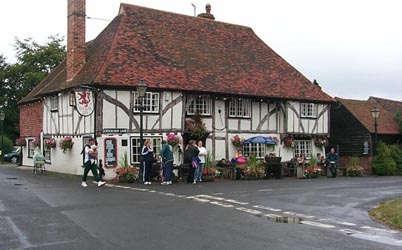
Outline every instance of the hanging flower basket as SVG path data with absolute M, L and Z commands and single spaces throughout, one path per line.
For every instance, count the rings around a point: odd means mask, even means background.
M 35 137 L 33 140 L 33 145 L 36 147 L 40 147 L 40 138 L 39 137 Z
M 293 136 L 289 135 L 286 135 L 283 139 L 283 143 L 285 147 L 290 148 L 294 148 L 295 146 L 295 144 Z
M 64 137 L 60 142 L 60 148 L 63 150 L 64 154 L 67 150 L 71 150 L 73 146 L 74 142 L 73 144 L 72 137 L 68 136 L 66 137 Z
M 242 138 L 238 135 L 235 135 L 231 140 L 234 147 L 238 148 L 242 147 L 244 140 L 244 138 Z
M 19 137 L 18 139 L 17 137 L 15 144 L 16 142 L 16 146 L 26 146 L 26 142 L 25 138 Z
M 56 148 L 56 140 L 53 138 L 49 138 L 51 139 L 46 139 L 44 140 L 44 144 L 47 149 Z
M 321 147 L 325 146 L 324 147 L 328 146 L 328 144 L 329 140 L 328 140 L 327 136 L 316 136 L 314 139 L 314 143 L 316 147 Z
M 167 134 L 167 143 L 171 145 L 171 146 L 175 146 L 179 144 L 180 142 L 180 137 L 174 133 L 172 132 L 171 132 Z

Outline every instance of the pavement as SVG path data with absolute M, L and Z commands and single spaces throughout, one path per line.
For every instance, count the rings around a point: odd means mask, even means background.
M 0 249 L 193 249 L 379 249 L 402 249 L 402 235 L 400 231 L 392 230 L 370 219 L 367 212 L 382 200 L 395 197 L 402 196 L 402 177 L 376 177 L 297 180 L 292 178 L 277 180 L 249 181 L 217 181 L 194 185 L 181 183 L 170 186 L 130 184 L 112 184 L 99 188 L 90 182 L 87 188 L 80 187 L 80 177 L 50 173 L 34 176 L 30 169 L 17 167 L 12 165 L 0 165 Z

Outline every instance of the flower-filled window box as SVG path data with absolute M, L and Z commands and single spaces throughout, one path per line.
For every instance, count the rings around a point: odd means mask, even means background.
M 63 150 L 64 154 L 67 150 L 71 150 L 73 146 L 74 142 L 72 141 L 72 137 L 68 136 L 66 137 L 64 137 L 60 142 L 60 148 Z
M 53 138 L 49 138 L 51 139 L 45 139 L 44 141 L 44 145 L 46 148 L 47 149 L 56 148 L 56 140 Z
M 293 148 L 295 147 L 295 143 L 294 138 L 292 135 L 286 135 L 282 140 L 285 147 L 289 148 Z

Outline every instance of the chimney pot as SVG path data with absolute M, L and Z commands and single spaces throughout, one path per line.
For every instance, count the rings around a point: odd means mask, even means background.
M 206 13 L 202 13 L 197 16 L 199 17 L 209 19 L 215 20 L 214 14 L 213 16 L 211 13 L 211 5 L 208 3 L 205 8 L 206 9 Z

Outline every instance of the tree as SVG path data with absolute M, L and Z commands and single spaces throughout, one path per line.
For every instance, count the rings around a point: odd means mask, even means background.
M 46 77 L 46 75 L 64 59 L 66 54 L 66 49 L 63 43 L 65 39 L 55 36 L 51 36 L 45 44 L 40 44 L 34 41 L 30 38 L 22 40 L 16 39 L 15 44 L 17 62 L 13 64 L 7 64 L 4 57 L 0 55 L 0 77 L 1 85 L 0 90 L 2 94 L 0 97 L 0 105 L 6 113 L 4 133 L 14 140 L 18 137 L 19 133 L 18 125 L 19 115 L 18 101 L 28 94 L 38 83 Z

